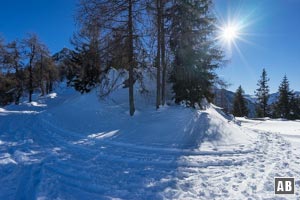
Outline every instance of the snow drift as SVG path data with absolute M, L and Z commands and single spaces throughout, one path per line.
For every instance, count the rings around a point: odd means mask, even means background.
M 198 110 L 187 108 L 182 105 L 163 106 L 159 110 L 155 110 L 154 104 L 155 92 L 150 90 L 145 94 L 139 93 L 136 87 L 136 111 L 135 116 L 130 117 L 128 113 L 128 106 L 127 89 L 121 88 L 112 93 L 110 97 L 99 100 L 97 89 L 86 95 L 75 94 L 70 98 L 64 97 L 64 93 L 61 94 L 65 101 L 58 103 L 44 113 L 42 113 L 44 122 L 52 126 L 60 128 L 78 135 L 86 136 L 85 140 L 94 139 L 108 139 L 115 142 L 139 145 L 145 145 L 148 147 L 155 147 L 189 149 L 200 150 L 204 144 L 212 149 L 235 147 L 238 143 L 247 144 L 251 143 L 253 135 L 251 136 L 243 131 L 230 116 L 226 116 L 221 109 L 211 104 L 208 105 L 206 110 Z M 103 137 L 91 137 L 91 135 L 98 135 Z

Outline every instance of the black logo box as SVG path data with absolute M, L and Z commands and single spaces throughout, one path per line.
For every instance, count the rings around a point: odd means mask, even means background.
M 275 177 L 275 181 L 274 188 L 275 194 L 294 194 L 295 192 L 295 178 L 293 177 Z M 288 187 L 290 186 L 291 188 Z M 286 190 L 289 189 L 291 190 Z M 291 182 L 291 186 L 290 184 Z

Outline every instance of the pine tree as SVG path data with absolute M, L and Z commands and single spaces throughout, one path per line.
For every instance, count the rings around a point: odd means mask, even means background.
M 294 92 L 291 92 L 290 99 L 290 110 L 289 119 L 296 120 L 294 119 L 299 119 L 300 117 L 300 98 L 296 96 Z
M 215 28 L 214 23 L 215 19 L 213 15 L 210 11 L 212 2 L 209 0 L 196 1 L 190 0 L 175 0 L 172 7 L 170 9 L 170 47 L 174 58 L 173 63 L 173 67 L 170 80 L 173 84 L 173 89 L 175 101 L 177 103 L 184 101 L 190 106 L 194 107 L 195 103 L 199 103 L 201 99 L 206 98 L 211 101 L 213 96 L 211 88 L 216 77 L 214 70 L 219 67 L 222 60 L 222 52 L 217 46 L 214 39 Z
M 285 75 L 278 89 L 279 95 L 278 101 L 276 102 L 275 111 L 275 116 L 278 117 L 286 118 L 286 119 L 290 117 L 291 106 L 290 105 L 290 100 L 292 93 L 290 90 L 289 86 L 289 82 L 286 75 Z
M 232 114 L 237 117 L 243 117 L 248 115 L 248 110 L 246 104 L 247 104 L 243 96 L 244 94 L 244 92 L 241 86 L 240 85 L 236 91 L 234 99 L 233 106 Z
M 269 88 L 268 84 L 269 78 L 267 77 L 267 73 L 265 69 L 263 69 L 260 79 L 257 84 L 258 88 L 257 88 L 255 93 L 257 98 L 257 104 L 256 113 L 257 117 L 265 117 L 269 116 L 270 113 L 268 104 L 269 94 Z
M 69 81 L 69 85 L 73 86 L 76 90 L 82 93 L 88 93 L 100 83 L 100 76 L 102 73 L 100 63 L 101 63 L 100 58 L 100 31 L 101 31 L 96 18 L 92 17 L 93 18 L 87 18 L 88 22 L 82 22 L 81 26 L 78 32 L 75 33 L 71 41 L 75 48 L 75 52 L 71 55 L 73 56 L 72 61 L 73 73 L 70 77 Z M 77 21 L 81 22 L 80 20 Z
M 0 72 L 0 106 L 4 106 L 8 104 L 13 102 L 14 100 L 14 95 L 12 91 L 14 91 L 11 89 L 15 88 L 16 84 L 16 83 L 14 79 L 14 74 L 10 73 L 2 74 Z

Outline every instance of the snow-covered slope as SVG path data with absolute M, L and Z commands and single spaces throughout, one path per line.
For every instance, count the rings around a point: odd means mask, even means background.
M 218 108 L 212 105 L 207 105 L 207 109 L 202 111 L 190 109 L 183 106 L 173 105 L 163 107 L 157 111 L 149 102 L 153 102 L 152 93 L 136 96 L 136 104 L 137 112 L 133 118 L 128 115 L 127 89 L 119 89 L 108 98 L 104 100 L 99 100 L 96 90 L 89 94 L 81 95 L 69 88 L 63 86 L 54 93 L 44 98 L 35 97 L 35 102 L 18 106 L 11 105 L 0 110 L 0 199 L 112 199 L 116 198 L 127 199 L 236 199 L 273 197 L 273 184 L 267 170 L 270 165 L 275 162 L 277 149 L 270 151 L 268 142 L 271 136 L 257 133 L 242 127 L 233 119 L 225 114 Z M 280 140 L 276 136 L 272 136 L 274 144 Z

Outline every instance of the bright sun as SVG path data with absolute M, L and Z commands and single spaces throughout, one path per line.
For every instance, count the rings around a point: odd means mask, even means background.
M 235 40 L 237 37 L 238 39 L 239 31 L 237 27 L 232 25 L 228 25 L 228 26 L 222 28 L 221 32 L 221 36 L 223 40 L 227 42 L 231 42 Z
M 220 14 L 218 17 L 218 19 L 216 24 L 215 25 L 216 30 L 214 39 L 216 40 L 222 49 L 226 52 L 226 56 L 231 57 L 234 49 L 237 52 L 244 61 L 244 57 L 240 48 L 239 47 L 239 43 L 241 42 L 253 45 L 255 45 L 255 44 L 248 40 L 247 37 L 257 35 L 256 33 L 252 33 L 248 32 L 251 25 L 257 20 L 256 16 L 251 16 L 256 13 L 254 12 L 256 11 L 252 11 L 248 14 L 239 10 L 236 10 L 236 12 L 228 12 L 227 15 L 227 19 L 222 17 Z M 239 14 L 243 14 L 243 16 L 241 15 Z

